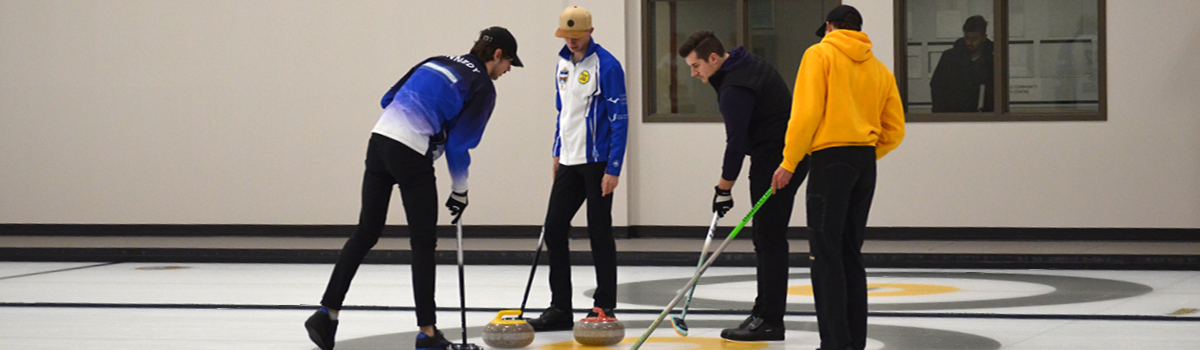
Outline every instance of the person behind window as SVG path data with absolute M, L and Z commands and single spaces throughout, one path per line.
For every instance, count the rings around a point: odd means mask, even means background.
M 993 42 L 987 38 L 987 21 L 979 14 L 967 19 L 963 26 L 964 37 L 957 40 L 951 49 L 944 51 L 935 70 L 930 84 L 932 96 L 933 112 L 993 112 L 994 102 L 993 56 Z M 981 96 L 984 103 L 980 104 Z

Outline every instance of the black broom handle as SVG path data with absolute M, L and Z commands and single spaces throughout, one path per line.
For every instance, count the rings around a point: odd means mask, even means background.
M 462 227 L 461 212 L 460 217 L 457 221 L 457 246 L 458 272 L 460 296 L 460 310 L 462 326 L 462 342 L 464 349 L 467 344 L 467 331 L 465 309 L 465 286 L 464 277 L 463 258 L 462 235 Z
M 523 314 L 530 291 L 533 280 L 535 276 L 536 269 L 540 258 L 540 254 L 543 248 L 545 231 L 543 226 L 540 236 L 539 234 L 538 244 L 532 266 L 531 271 L 524 294 L 524 296 L 520 308 L 518 319 L 523 319 Z

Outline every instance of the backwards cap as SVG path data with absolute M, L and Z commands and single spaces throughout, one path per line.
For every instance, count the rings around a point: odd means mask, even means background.
M 505 54 L 512 57 L 512 65 L 518 67 L 524 67 L 517 55 L 517 43 L 515 38 L 505 27 L 493 26 L 482 31 L 479 40 L 492 43 L 504 51 Z
M 824 37 L 826 31 L 826 27 L 825 23 L 834 22 L 847 22 L 856 25 L 861 28 L 862 24 L 862 17 L 858 10 L 851 6 L 847 5 L 839 5 L 829 12 L 824 23 L 820 25 L 815 33 L 819 37 Z M 856 15 L 855 17 L 848 19 L 847 16 L 851 14 Z

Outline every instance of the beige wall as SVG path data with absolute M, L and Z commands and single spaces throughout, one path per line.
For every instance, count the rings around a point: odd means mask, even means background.
M 368 134 L 379 113 L 378 97 L 413 64 L 426 56 L 466 52 L 479 29 L 491 25 L 505 25 L 516 34 L 526 68 L 517 68 L 497 82 L 499 102 L 482 144 L 473 154 L 470 224 L 538 225 L 541 221 L 550 184 L 550 144 L 554 127 L 553 66 L 562 41 L 552 36 L 559 10 L 572 3 L 587 7 L 596 15 L 596 40 L 622 59 L 627 67 L 631 124 L 628 159 L 614 210 L 616 225 L 705 225 L 713 186 L 719 173 L 723 134 L 720 124 L 641 124 L 640 1 L 418 1 L 290 2 L 39 1 L 0 0 L 0 219 L 0 223 L 309 224 L 348 224 L 356 221 L 363 156 Z M 882 162 L 871 226 L 1200 227 L 1200 98 L 1200 69 L 1191 61 L 1200 55 L 1199 22 L 1200 2 L 1175 0 L 1148 7 L 1132 0 L 1108 0 L 1109 120 L 1105 122 L 1013 123 L 911 123 L 905 143 Z M 892 0 L 846 1 L 862 10 L 879 58 L 892 64 Z M 745 175 L 735 191 L 739 214 L 749 206 Z M 1150 31 L 1144 23 L 1171 23 L 1171 32 Z M 446 195 L 448 175 L 439 161 L 440 191 Z M 405 222 L 396 200 L 390 223 Z M 792 225 L 804 224 L 803 206 L 797 206 Z
M 1105 122 L 940 123 L 910 123 L 905 143 L 879 163 L 879 180 L 869 225 L 878 226 L 1056 227 L 1200 227 L 1200 114 L 1200 99 L 1188 98 L 1200 90 L 1200 67 L 1191 62 L 1200 55 L 1200 40 L 1147 40 L 1164 35 L 1145 27 L 1145 23 L 1172 23 L 1171 37 L 1200 38 L 1200 20 L 1186 14 L 1200 12 L 1200 2 L 1184 0 L 1160 1 L 1150 8 L 1132 0 L 1108 0 L 1109 120 Z M 667 225 L 704 225 L 712 185 L 719 174 L 722 130 L 718 124 L 642 124 L 639 128 L 635 193 L 647 193 L 631 199 L 631 221 L 640 224 Z M 893 60 L 893 0 L 845 0 L 864 14 L 864 30 L 873 40 L 875 54 L 891 68 Z M 738 207 L 733 211 L 744 213 L 750 203 L 744 172 L 734 194 Z M 792 218 L 792 226 L 805 225 L 804 207 L 798 205 Z M 626 29 L 634 39 L 640 27 L 631 20 Z
M 474 156 L 469 224 L 531 224 L 541 221 L 550 184 L 550 150 L 554 129 L 553 69 L 562 40 L 553 36 L 564 1 L 461 1 L 251 1 L 2 1 L 0 10 L 0 169 L 0 222 L 13 223 L 345 224 L 356 222 L 366 140 L 380 112 L 378 99 L 411 65 L 428 56 L 466 53 L 482 28 L 502 24 L 515 33 L 526 68 L 517 68 L 497 82 L 499 101 L 489 129 Z M 595 12 L 596 39 L 619 57 L 624 57 L 624 3 L 610 1 L 580 1 Z M 615 225 L 627 225 L 625 183 L 617 197 Z M 438 161 L 439 192 L 448 194 L 448 173 Z M 404 215 L 395 199 L 390 223 L 404 223 Z

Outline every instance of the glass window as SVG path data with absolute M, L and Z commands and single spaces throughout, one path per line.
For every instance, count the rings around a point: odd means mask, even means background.
M 1104 103 L 1103 0 L 1066 0 L 1044 1 L 1010 0 L 900 0 L 896 18 L 898 39 L 902 39 L 897 51 L 896 72 L 910 121 L 1002 121 L 1025 120 L 1104 120 Z
M 1009 0 L 1009 70 L 1010 74 L 1009 103 L 1013 112 L 1041 113 L 1063 111 L 1099 111 L 1099 95 L 1098 6 L 1096 0 L 1071 0 L 1037 1 Z
M 739 43 L 736 18 L 735 2 L 718 0 L 701 0 L 697 1 L 651 1 L 647 10 L 653 24 L 652 49 L 653 64 L 647 66 L 652 75 L 652 96 L 649 114 L 687 114 L 720 115 L 712 87 L 690 76 L 690 69 L 677 54 L 678 47 L 694 32 L 700 30 L 712 31 L 727 47 L 734 43 Z
M 693 33 L 700 30 L 711 31 L 720 38 L 727 50 L 742 46 L 776 68 L 791 88 L 804 50 L 820 40 L 811 32 L 824 18 L 824 14 L 840 2 L 836 0 L 648 0 L 644 2 L 645 64 L 645 122 L 721 122 L 715 91 L 711 86 L 690 76 L 690 69 L 677 53 L 678 47 Z
M 988 34 L 992 32 L 994 0 L 970 0 L 954 1 L 932 0 L 910 0 L 907 7 L 908 15 L 911 21 L 907 30 L 908 40 L 906 44 L 909 58 L 908 99 L 909 113 L 990 112 L 994 110 L 994 73 L 993 44 Z

